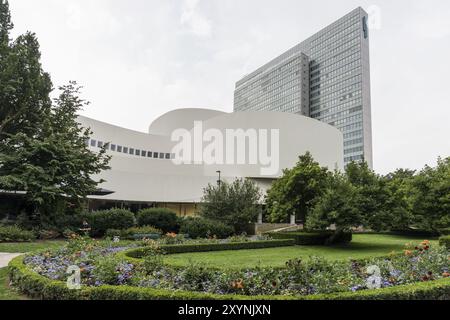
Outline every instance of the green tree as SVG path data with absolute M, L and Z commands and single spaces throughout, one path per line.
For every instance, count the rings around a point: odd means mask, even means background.
M 271 221 L 275 223 L 283 222 L 287 222 L 290 215 L 295 214 L 298 220 L 305 222 L 309 213 L 314 206 L 316 201 L 323 193 L 328 183 L 329 173 L 328 169 L 320 166 L 308 151 L 306 154 L 299 157 L 299 160 L 294 168 L 284 170 L 281 178 L 275 181 L 267 192 L 266 201 L 267 212 Z
M 42 70 L 40 59 L 39 44 L 34 34 L 29 32 L 18 37 L 15 41 L 11 41 L 10 36 L 10 31 L 13 26 L 10 15 L 8 1 L 0 0 L 0 142 L 4 142 L 12 135 L 20 132 L 31 137 L 39 132 L 43 119 L 50 113 L 51 101 L 49 95 L 52 90 L 52 84 L 49 75 Z
M 23 133 L 18 133 L 10 137 L 5 145 L 8 151 L 0 156 L 0 178 L 0 188 L 12 188 L 26 192 L 26 200 L 32 204 L 34 208 L 32 213 L 42 225 L 53 226 L 62 213 L 81 207 L 87 195 L 96 189 L 97 184 L 104 182 L 95 180 L 91 177 L 108 168 L 109 157 L 105 153 L 105 147 L 98 153 L 91 152 L 87 147 L 86 142 L 91 133 L 90 129 L 82 128 L 77 122 L 77 114 L 87 103 L 78 97 L 79 87 L 72 81 L 69 85 L 61 87 L 61 93 L 53 105 L 49 114 L 43 121 L 42 127 L 38 134 L 31 137 Z
M 411 184 L 414 178 L 415 171 L 406 169 L 399 169 L 383 177 L 388 194 L 386 207 L 389 212 L 390 219 L 389 226 L 389 230 L 408 230 L 413 223 L 413 218 L 410 200 L 411 188 Z
M 355 207 L 365 218 L 367 222 L 367 226 L 377 231 L 387 230 L 390 228 L 391 220 L 391 210 L 387 207 L 389 196 L 386 181 L 369 168 L 367 162 L 352 162 L 346 166 L 346 173 L 348 180 L 355 188 Z
M 412 181 L 411 197 L 410 199 L 414 218 L 414 222 L 420 229 L 437 232 L 440 228 L 448 228 L 450 225 L 450 157 L 443 159 L 439 158 L 436 168 L 426 166 L 416 175 Z
M 248 224 L 256 221 L 259 210 L 259 202 L 261 198 L 261 192 L 259 188 L 255 183 L 248 179 L 237 179 L 230 183 L 222 181 L 219 186 L 209 184 L 204 190 L 204 194 L 201 202 L 199 211 L 201 216 L 211 220 L 220 221 L 228 225 L 233 227 L 236 233 L 241 233 L 245 231 Z
M 307 219 L 306 228 L 313 230 L 325 230 L 333 224 L 337 230 L 328 242 L 333 243 L 335 238 L 340 237 L 343 232 L 351 232 L 352 227 L 358 227 L 366 224 L 366 217 L 358 208 L 357 203 L 358 199 L 357 188 L 349 180 L 347 176 L 337 171 L 332 174 L 328 187 L 315 205 Z

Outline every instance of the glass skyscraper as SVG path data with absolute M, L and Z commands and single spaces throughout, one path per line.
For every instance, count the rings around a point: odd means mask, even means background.
M 362 8 L 357 8 L 348 14 L 266 64 L 237 82 L 234 97 L 234 111 L 270 111 L 289 112 L 311 117 L 334 126 L 343 132 L 344 138 L 344 162 L 365 160 L 372 168 L 372 143 L 370 77 L 368 15 Z

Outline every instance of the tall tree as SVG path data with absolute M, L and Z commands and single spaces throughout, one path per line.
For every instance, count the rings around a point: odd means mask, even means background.
M 50 113 L 51 101 L 49 95 L 52 90 L 52 85 L 49 74 L 43 71 L 40 61 L 41 55 L 39 49 L 39 44 L 36 38 L 35 34 L 28 32 L 24 35 L 19 36 L 15 41 L 11 42 L 9 34 L 12 24 L 10 21 L 8 2 L 2 0 L 0 3 L 0 142 L 5 140 L 11 135 L 19 132 L 32 136 L 38 132 L 41 122 Z
M 421 229 L 435 232 L 441 229 L 450 227 L 450 157 L 443 159 L 439 158 L 436 168 L 427 166 L 419 172 L 412 182 L 411 204 L 415 223 Z
M 317 202 L 308 217 L 306 227 L 313 230 L 324 230 L 334 224 L 336 230 L 329 242 L 333 243 L 335 238 L 340 237 L 343 232 L 351 231 L 352 227 L 358 227 L 366 224 L 366 216 L 358 208 L 357 203 L 358 199 L 357 192 L 357 187 L 351 184 L 347 176 L 335 170 L 330 179 L 330 183 L 323 194 Z
M 220 221 L 228 225 L 233 227 L 236 233 L 240 233 L 245 231 L 248 224 L 256 221 L 259 210 L 259 203 L 261 196 L 260 190 L 255 183 L 248 179 L 236 179 L 231 184 L 223 180 L 219 186 L 209 185 L 204 189 L 204 193 L 200 207 L 200 215 L 206 218 L 213 220 Z
M 368 226 L 377 231 L 386 230 L 390 228 L 391 218 L 391 212 L 387 205 L 389 198 L 389 194 L 386 185 L 386 181 L 382 179 L 372 170 L 368 166 L 367 162 L 352 162 L 346 166 L 346 173 L 348 180 L 356 189 L 356 198 L 355 205 L 357 210 L 366 217 Z
M 0 157 L 0 163 L 4 164 L 0 168 L 0 189 L 3 182 L 13 182 L 11 186 L 26 192 L 26 198 L 35 208 L 33 214 L 37 216 L 39 223 L 52 226 L 58 217 L 71 208 L 80 208 L 87 195 L 92 192 L 101 181 L 94 180 L 92 176 L 108 168 L 109 157 L 105 153 L 105 147 L 98 153 L 91 152 L 87 147 L 86 142 L 91 133 L 90 129 L 82 128 L 77 121 L 77 114 L 87 103 L 78 97 L 80 88 L 72 81 L 69 85 L 60 88 L 61 92 L 47 118 L 44 119 L 42 127 L 38 134 L 32 137 L 22 133 L 11 136 L 6 144 L 9 148 L 8 153 Z
M 299 160 L 294 168 L 284 170 L 281 178 L 275 181 L 267 192 L 266 201 L 267 212 L 271 221 L 275 223 L 288 221 L 290 215 L 296 215 L 297 219 L 305 222 L 310 211 L 314 206 L 316 201 L 324 192 L 328 182 L 329 172 L 327 168 L 321 167 L 313 158 L 308 151 L 306 154 L 299 157 Z

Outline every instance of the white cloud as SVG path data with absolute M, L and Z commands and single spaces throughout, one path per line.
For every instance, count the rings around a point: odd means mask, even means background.
M 181 14 L 180 21 L 181 25 L 186 28 L 186 31 L 200 37 L 206 37 L 210 36 L 212 32 L 212 28 L 211 21 L 206 18 L 199 10 L 198 7 L 201 0 L 186 0 L 184 5 L 185 7 Z

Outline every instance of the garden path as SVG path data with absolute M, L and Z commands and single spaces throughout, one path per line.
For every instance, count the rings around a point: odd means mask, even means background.
M 23 254 L 24 253 L 0 253 L 0 268 L 2 268 L 6 267 L 11 260 L 16 257 Z

